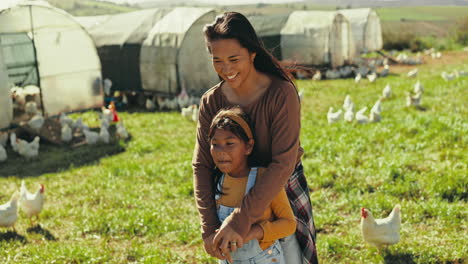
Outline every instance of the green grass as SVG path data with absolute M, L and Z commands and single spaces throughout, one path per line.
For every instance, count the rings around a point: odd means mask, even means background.
M 298 81 L 298 87 L 305 90 L 302 112 L 301 144 L 305 150 L 303 161 L 310 188 L 318 234 L 318 250 L 321 263 L 465 263 L 468 254 L 466 221 L 467 217 L 468 111 L 468 78 L 460 79 L 447 83 L 440 78 L 440 71 L 466 68 L 467 60 L 451 65 L 420 65 L 419 78 L 424 86 L 423 105 L 426 111 L 405 108 L 404 92 L 412 88 L 415 81 L 404 76 L 391 76 L 371 84 L 365 81 L 358 85 L 351 80 L 321 81 Z M 77 149 L 42 145 L 38 159 L 29 161 L 11 154 L 7 163 L 0 164 L 0 203 L 6 202 L 24 179 L 31 190 L 38 183 L 45 183 L 47 199 L 40 221 L 42 229 L 36 232 L 28 231 L 28 221 L 22 213 L 16 225 L 17 235 L 0 229 L 0 263 L 217 263 L 203 252 L 198 216 L 193 197 L 191 160 L 195 137 L 195 124 L 184 119 L 177 113 L 120 112 L 132 137 L 130 141 L 106 145 L 86 146 Z M 376 217 L 386 216 L 397 202 L 402 205 L 402 226 L 400 243 L 379 254 L 376 249 L 365 244 L 360 235 L 359 214 L 361 206 L 368 207 Z M 394 97 L 383 103 L 383 122 L 364 125 L 341 123 L 329 125 L 325 119 L 329 106 L 340 107 L 346 94 L 351 94 L 357 108 L 373 105 L 387 82 L 392 85 Z M 74 114 L 74 118 L 80 116 L 93 127 L 98 125 L 97 112 Z
M 377 8 L 375 9 L 379 16 L 382 21 L 399 21 L 403 19 L 415 21 L 453 21 L 463 17 L 466 17 L 468 12 L 468 7 L 464 6 L 416 6 L 414 7 L 391 7 Z

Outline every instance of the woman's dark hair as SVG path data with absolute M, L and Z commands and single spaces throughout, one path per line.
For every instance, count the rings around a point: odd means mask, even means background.
M 290 82 L 294 85 L 291 79 L 285 71 L 280 65 L 278 61 L 264 46 L 263 42 L 258 37 L 252 25 L 244 15 L 236 12 L 225 12 L 223 15 L 217 16 L 214 23 L 205 26 L 204 31 L 206 41 L 210 42 L 223 39 L 235 39 L 239 41 L 240 45 L 252 53 L 256 53 L 254 60 L 254 66 L 258 71 L 276 76 L 282 79 Z M 209 45 L 207 49 L 211 52 Z
M 213 119 L 209 129 L 208 138 L 208 142 L 211 141 L 217 129 L 220 129 L 232 132 L 236 136 L 246 143 L 250 142 L 247 134 L 240 124 L 239 124 L 227 116 L 223 115 L 227 113 L 234 114 L 242 118 L 247 124 L 252 132 L 253 134 L 253 128 L 249 117 L 239 106 L 235 106 L 227 109 L 221 109 L 216 115 Z M 218 168 L 214 168 L 213 175 L 214 184 L 213 186 L 215 194 L 222 194 L 222 191 L 218 187 L 218 185 L 222 175 L 222 172 Z

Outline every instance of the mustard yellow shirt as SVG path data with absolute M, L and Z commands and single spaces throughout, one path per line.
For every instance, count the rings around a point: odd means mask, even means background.
M 260 225 L 264 232 L 264 237 L 259 242 L 260 247 L 264 250 L 271 246 L 276 240 L 290 235 L 294 233 L 296 229 L 296 220 L 284 189 L 283 187 L 270 204 L 266 209 L 263 215 L 256 223 Z M 225 174 L 224 178 L 222 191 L 223 193 L 217 201 L 218 206 L 220 204 L 230 207 L 240 207 L 245 194 L 245 189 L 249 177 L 235 178 Z M 260 168 L 259 168 L 257 177 L 261 177 Z

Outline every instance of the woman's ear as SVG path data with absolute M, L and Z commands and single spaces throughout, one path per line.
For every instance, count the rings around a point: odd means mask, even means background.
M 251 139 L 247 142 L 246 147 L 246 154 L 249 155 L 252 153 L 254 144 L 254 140 L 252 139 Z
M 252 63 L 253 63 L 256 56 L 256 53 L 254 52 L 252 52 L 250 56 L 251 56 L 251 59 Z

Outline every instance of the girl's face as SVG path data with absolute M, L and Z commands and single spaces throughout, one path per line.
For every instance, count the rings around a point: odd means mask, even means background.
M 251 153 L 253 146 L 253 140 L 251 140 L 247 143 L 230 131 L 221 129 L 216 129 L 210 144 L 211 145 L 210 149 L 211 155 L 217 167 L 221 172 L 226 173 L 234 177 L 247 176 L 242 174 L 248 169 L 247 156 Z
M 242 47 L 237 39 L 219 39 L 221 40 L 216 40 L 209 43 L 214 68 L 218 75 L 228 83 L 231 88 L 236 88 L 241 86 L 248 78 L 252 76 L 251 73 L 255 70 L 253 62 L 256 54 L 254 53 L 250 53 L 246 48 Z

